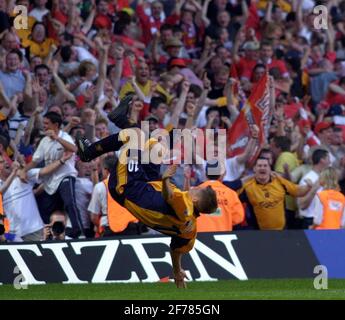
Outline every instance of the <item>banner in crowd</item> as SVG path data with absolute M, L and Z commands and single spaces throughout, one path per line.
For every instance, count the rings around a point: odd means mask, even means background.
M 248 143 L 250 135 L 250 126 L 256 124 L 260 130 L 258 142 L 261 144 L 267 139 L 271 115 L 270 107 L 269 78 L 267 72 L 260 80 L 253 89 L 251 94 L 241 110 L 239 115 L 233 124 L 228 134 L 228 157 L 233 157 L 244 152 L 245 147 Z M 250 160 L 251 163 L 257 156 L 260 148 L 257 148 L 256 152 L 254 152 Z
M 131 237 L 55 242 L 0 244 L 0 284 L 12 284 L 19 276 L 26 284 L 67 283 L 105 283 L 128 282 L 157 282 L 172 276 L 171 259 L 169 251 L 170 238 L 163 236 L 144 236 L 140 237 Z M 285 231 L 281 232 L 271 231 L 243 231 L 230 233 L 200 233 L 192 251 L 183 257 L 183 266 L 190 280 L 199 281 L 216 281 L 222 279 L 236 279 L 241 280 L 267 278 L 315 278 L 314 268 L 322 264 L 328 268 L 329 277 L 340 278 L 345 278 L 345 259 L 342 253 L 345 246 L 345 231 Z

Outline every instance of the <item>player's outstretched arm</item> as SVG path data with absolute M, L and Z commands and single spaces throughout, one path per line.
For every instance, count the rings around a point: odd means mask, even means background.
M 169 200 L 171 200 L 173 196 L 173 191 L 170 185 L 170 178 L 176 173 L 177 165 L 172 165 L 167 168 L 167 170 L 163 173 L 162 178 L 162 195 L 165 201 L 169 202 Z
M 173 274 L 175 283 L 178 289 L 179 288 L 187 288 L 187 286 L 184 280 L 186 278 L 187 278 L 185 271 L 182 269 L 181 265 L 181 261 L 183 253 L 182 253 L 175 249 L 176 250 L 171 250 L 172 263 L 173 267 Z

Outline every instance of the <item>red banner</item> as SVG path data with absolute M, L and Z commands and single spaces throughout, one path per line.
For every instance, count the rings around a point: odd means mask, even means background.
M 252 90 L 252 93 L 244 105 L 238 117 L 229 131 L 228 136 L 228 148 L 227 157 L 233 157 L 242 153 L 247 145 L 250 138 L 250 133 L 249 126 L 255 124 L 259 127 L 260 131 L 259 136 L 259 141 L 260 145 L 265 142 L 268 136 L 271 115 L 270 108 L 270 101 L 268 81 L 268 74 L 265 74 Z M 249 162 L 252 162 L 257 157 L 259 150 L 259 143 L 256 150 L 253 154 Z

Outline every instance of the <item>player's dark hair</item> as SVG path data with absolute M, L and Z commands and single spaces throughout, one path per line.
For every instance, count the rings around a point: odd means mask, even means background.
M 217 196 L 215 191 L 209 186 L 205 187 L 207 188 L 201 189 L 201 199 L 199 200 L 198 207 L 199 211 L 203 213 L 212 213 L 216 211 L 218 207 Z

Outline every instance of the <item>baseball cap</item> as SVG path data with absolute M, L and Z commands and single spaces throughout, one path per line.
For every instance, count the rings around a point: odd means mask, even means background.
M 297 124 L 298 124 L 298 125 L 301 129 L 305 127 L 311 127 L 311 121 L 308 119 L 300 119 Z
M 168 63 L 168 67 L 172 67 L 176 66 L 186 68 L 184 67 L 188 67 L 187 66 L 185 62 L 184 59 L 178 58 L 172 58 Z
M 165 48 L 174 47 L 182 47 L 183 45 L 183 43 L 178 39 L 174 37 L 170 39 L 166 42 L 165 47 Z
M 315 133 L 319 133 L 323 130 L 325 130 L 329 128 L 333 125 L 331 122 L 329 122 L 323 121 L 325 122 L 320 122 L 316 124 L 315 129 L 314 128 Z
M 260 45 L 259 44 L 258 42 L 252 41 L 248 41 L 244 43 L 243 48 L 245 50 L 253 50 L 251 51 L 259 50 Z
M 146 116 L 144 120 L 147 121 L 151 121 L 149 120 L 153 121 L 152 120 L 157 122 L 158 124 L 159 120 L 158 117 L 152 114 L 148 115 L 147 118 Z
M 100 15 L 95 18 L 94 23 L 95 27 L 96 27 L 100 29 L 110 29 L 111 27 L 111 21 L 108 17 L 101 15 Z

